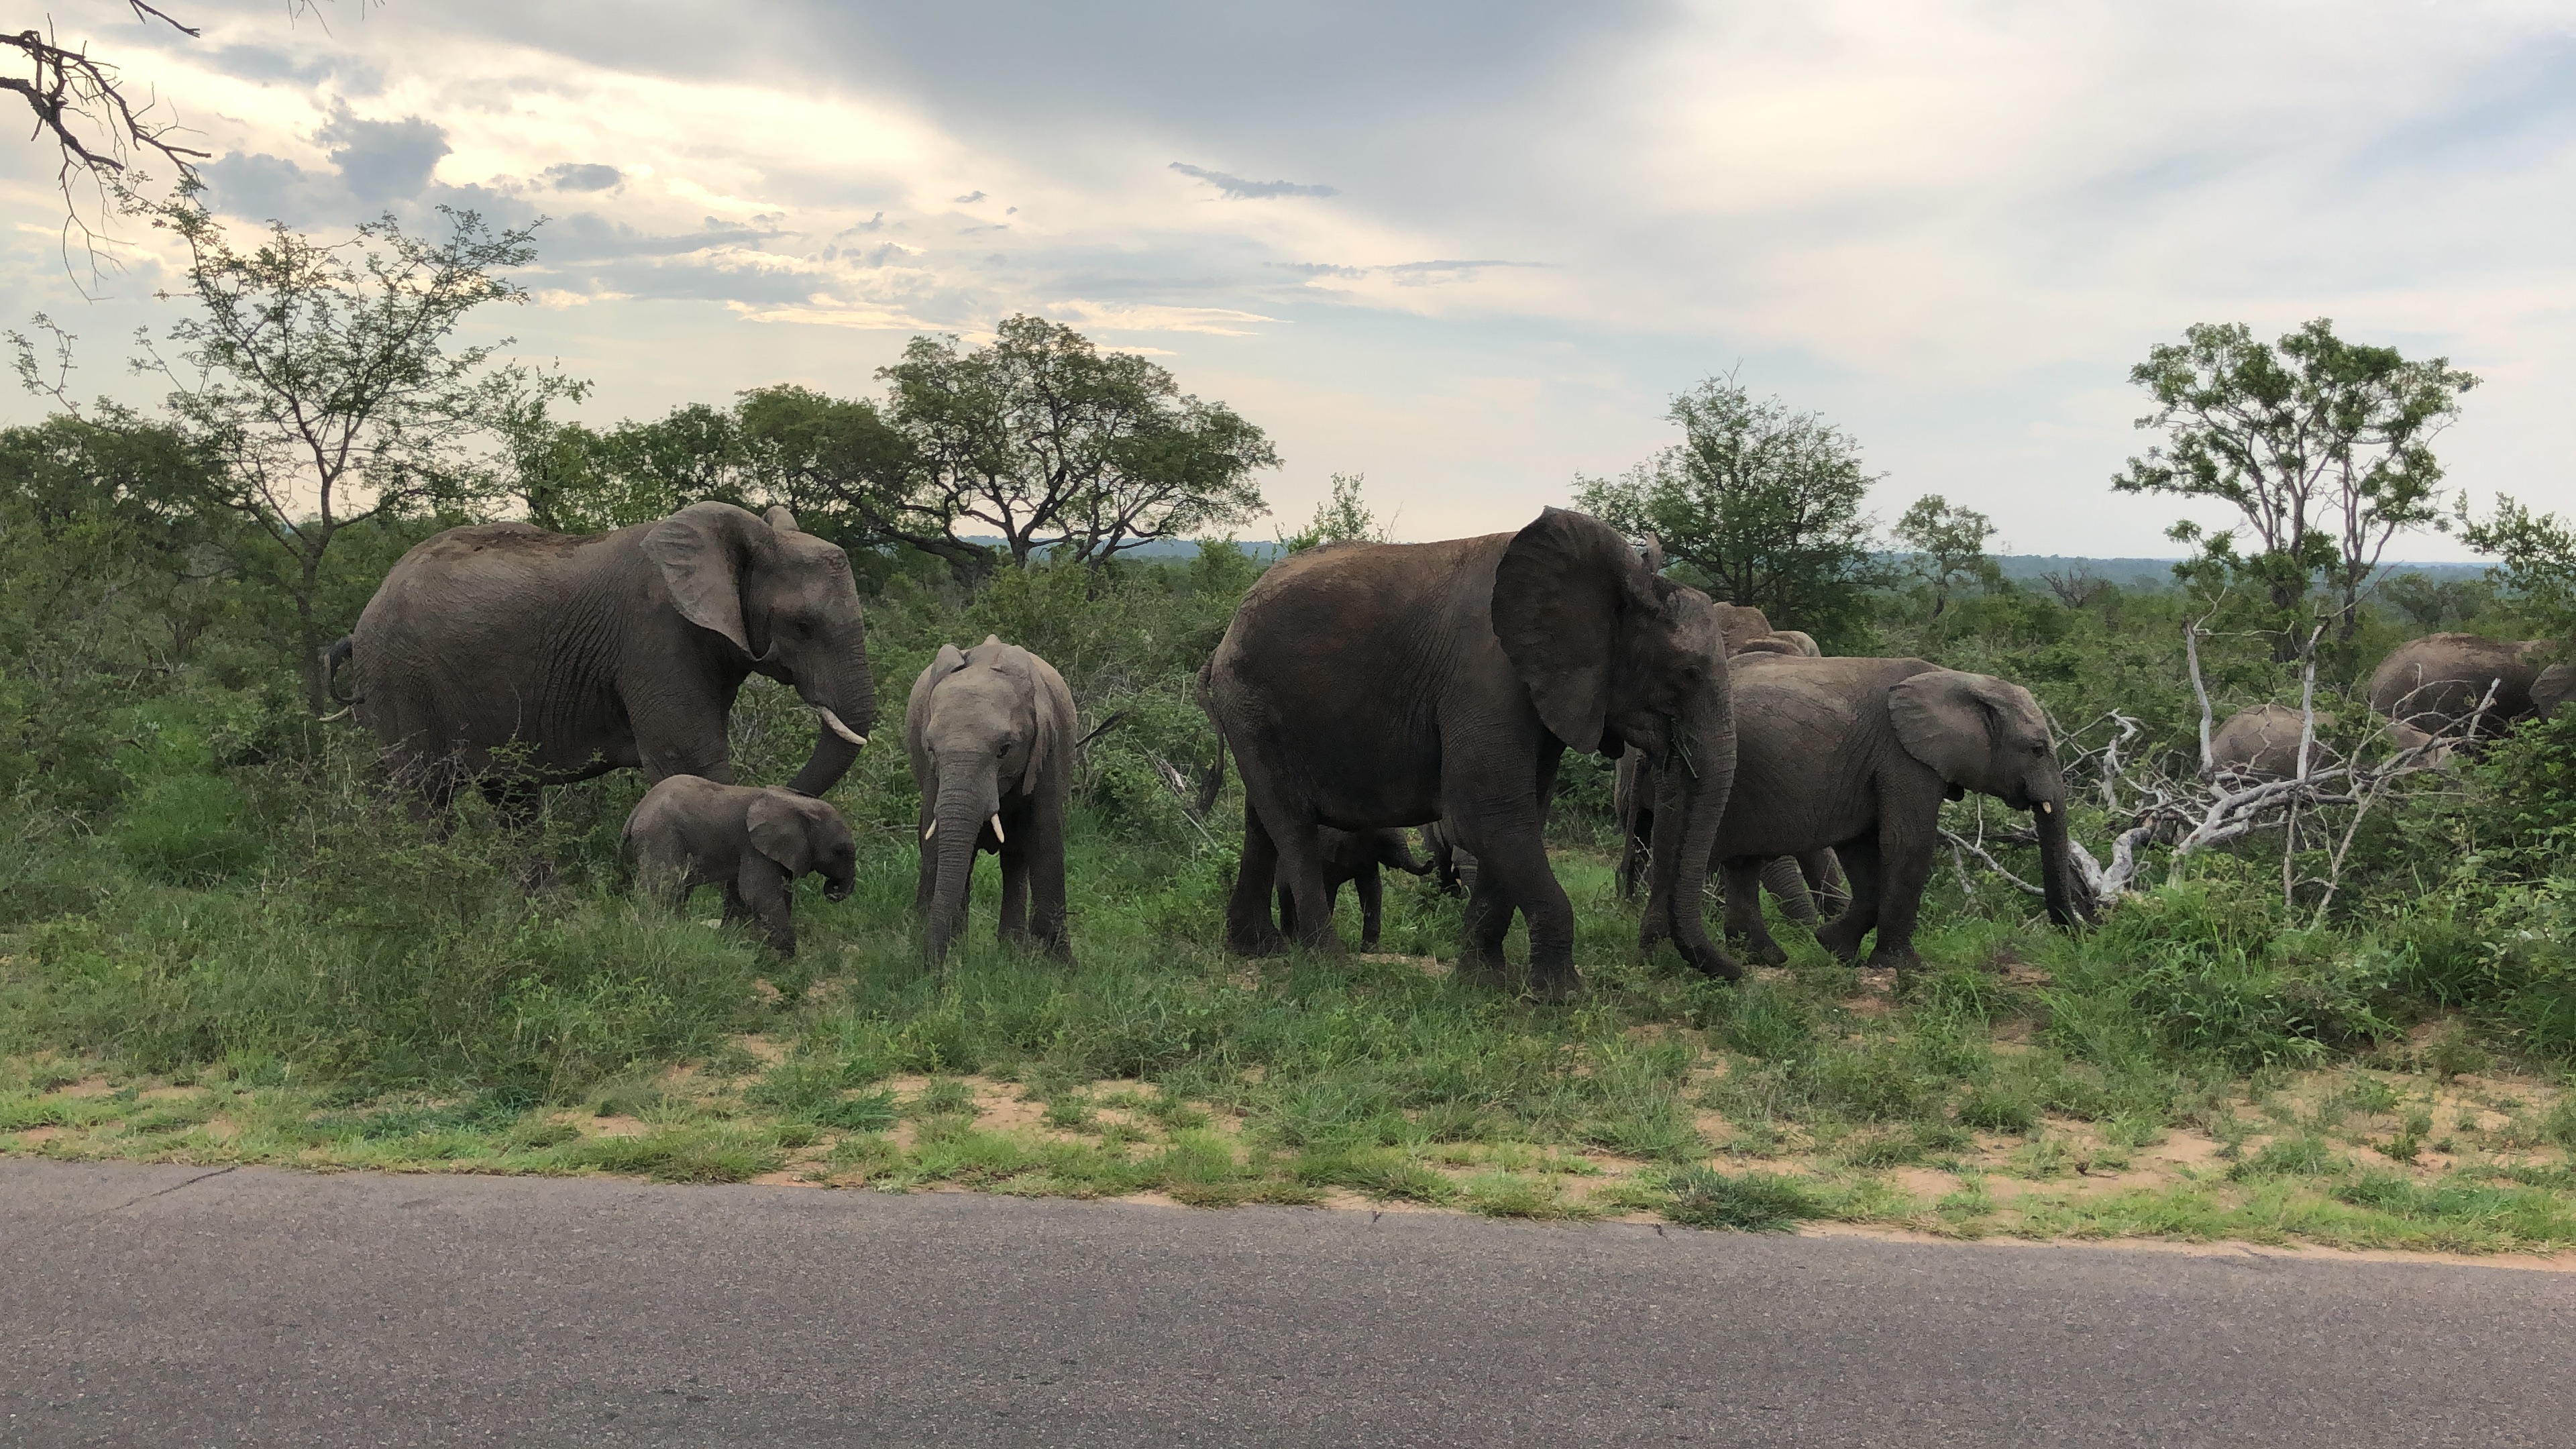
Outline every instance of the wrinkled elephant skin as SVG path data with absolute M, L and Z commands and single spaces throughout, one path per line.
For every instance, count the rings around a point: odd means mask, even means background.
M 1071 953 L 1066 915 L 1065 830 L 1077 729 L 1075 701 L 1060 674 L 1042 658 L 990 635 L 971 651 L 944 644 L 913 685 L 905 713 L 905 747 L 921 800 L 917 823 L 919 871 L 915 906 L 923 927 L 925 957 L 938 964 L 964 930 L 975 854 L 989 850 L 1000 859 L 1003 887 L 998 934 L 1004 942 L 1035 945 L 1069 962 Z
M 761 789 L 720 784 L 697 776 L 674 775 L 652 788 L 631 812 L 623 831 L 623 845 L 636 862 L 638 885 L 648 894 L 677 907 L 700 884 L 722 884 L 725 921 L 756 921 L 773 951 L 790 958 L 797 952 L 792 907 L 795 880 L 809 873 L 822 877 L 828 900 L 846 900 L 855 886 L 855 841 L 847 821 L 827 802 L 780 788 Z

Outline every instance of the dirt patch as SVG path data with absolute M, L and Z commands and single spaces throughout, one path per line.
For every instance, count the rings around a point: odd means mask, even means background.
M 54 1126 L 41 1126 L 16 1133 L 16 1144 L 22 1147 L 36 1147 L 64 1134 L 64 1129 Z
M 57 1089 L 51 1095 L 74 1098 L 93 1098 L 108 1095 L 113 1089 L 104 1075 L 96 1075 Z
M 730 1039 L 732 1043 L 768 1067 L 776 1066 L 790 1055 L 789 1048 L 758 1034 L 741 1034 Z M 772 997 L 777 995 L 776 988 L 770 987 Z M 766 982 L 755 983 L 756 988 Z
M 749 1185 L 780 1187 L 793 1187 L 814 1188 L 824 1185 L 811 1179 L 807 1168 L 790 1168 L 763 1174 L 748 1179 Z
M 201 1090 L 195 1087 L 163 1086 L 139 1092 L 137 1100 L 143 1102 L 195 1101 L 201 1096 Z
M 654 1130 L 652 1126 L 635 1117 L 623 1115 L 600 1117 L 585 1117 L 574 1115 L 560 1120 L 569 1120 L 588 1136 L 623 1137 L 646 1135 Z
M 1405 965 L 1428 977 L 1445 977 L 1452 974 L 1454 968 L 1432 956 L 1412 956 L 1389 953 L 1363 953 L 1357 958 L 1363 962 Z
M 1897 1187 L 1921 1201 L 1935 1202 L 1959 1190 L 1959 1178 L 1948 1172 L 1932 1168 L 1901 1167 L 1890 1171 L 1889 1180 Z

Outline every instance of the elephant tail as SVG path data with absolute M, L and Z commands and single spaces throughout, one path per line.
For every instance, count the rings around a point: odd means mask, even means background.
M 353 636 L 344 635 L 326 647 L 323 653 L 324 681 L 326 692 L 334 702 L 344 705 L 352 705 L 357 702 L 354 696 L 340 693 L 336 687 L 336 682 L 341 671 L 352 663 L 354 652 Z
M 1223 732 L 1219 729 L 1215 754 L 1202 775 L 1198 793 L 1193 803 L 1193 813 L 1203 817 L 1212 809 L 1223 786 L 1225 773 L 1226 741 Z

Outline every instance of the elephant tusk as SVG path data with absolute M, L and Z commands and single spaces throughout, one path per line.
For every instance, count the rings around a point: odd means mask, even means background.
M 319 718 L 318 722 L 333 722 L 349 717 L 353 707 L 344 707 L 342 710 Z
M 997 811 L 991 818 L 990 823 L 998 843 L 1006 843 L 1006 836 Z
M 2053 806 L 2051 801 L 2043 800 L 2038 802 L 2036 808 L 2040 814 L 2045 815 L 2053 813 Z
M 831 709 L 817 706 L 817 710 L 823 722 L 830 730 L 855 747 L 865 747 L 868 738 L 850 729 Z
M 935 833 L 938 822 L 934 819 L 923 831 L 921 839 L 927 842 Z

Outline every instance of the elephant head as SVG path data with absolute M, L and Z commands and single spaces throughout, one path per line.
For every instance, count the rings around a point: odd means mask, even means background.
M 802 532 L 788 509 L 773 506 L 764 519 L 727 504 L 708 502 L 686 507 L 653 527 L 642 546 L 681 615 L 739 648 L 752 669 L 788 685 L 819 714 L 817 746 L 789 788 L 807 796 L 824 794 L 847 771 L 875 720 L 874 686 L 865 646 L 864 620 L 848 558 L 840 547 Z
M 945 643 L 915 683 L 906 710 L 907 748 L 924 786 L 926 850 L 935 850 L 932 892 L 925 922 L 927 955 L 937 962 L 964 928 L 974 855 L 980 838 L 990 830 L 996 849 L 1004 843 L 1000 813 L 1006 784 L 1025 796 L 1037 794 L 1050 770 L 1067 767 L 1069 742 L 1058 738 L 1061 723 L 1035 657 L 990 635 L 969 654 Z
M 2043 887 L 2051 918 L 2061 925 L 2076 925 L 2083 918 L 2071 863 L 2066 813 L 2067 789 L 2044 714 L 2026 689 L 1995 677 L 1950 670 L 1933 670 L 1904 679 L 1889 689 L 1890 719 L 1900 746 L 1949 785 L 1954 795 L 1969 789 L 2000 798 L 2009 808 L 2034 811 L 2043 860 Z
M 848 899 L 855 885 L 855 841 L 851 828 L 838 811 L 822 800 L 780 789 L 765 790 L 747 809 L 747 829 L 752 847 L 787 871 L 791 880 L 812 872 L 824 878 L 826 898 L 836 902 Z
M 1700 909 L 1707 869 L 1735 772 L 1735 740 L 1720 610 L 1706 595 L 1648 571 L 1636 550 L 1610 528 L 1584 514 L 1551 508 L 1515 536 L 1496 566 L 1491 612 L 1492 628 L 1548 730 L 1572 749 L 1615 755 L 1636 748 L 1662 769 L 1648 904 L 1640 944 L 1670 938 L 1697 969 L 1734 978 L 1742 967 L 1710 941 Z

